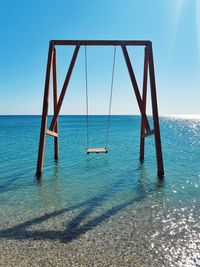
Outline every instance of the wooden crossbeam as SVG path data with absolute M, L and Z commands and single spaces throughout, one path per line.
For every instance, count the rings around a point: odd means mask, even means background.
M 148 40 L 53 40 L 51 41 L 53 45 L 73 45 L 78 46 L 76 45 L 85 46 L 123 46 L 121 45 L 130 46 L 146 46 L 152 43 Z
M 145 138 L 150 136 L 154 134 L 154 130 L 151 130 L 143 134 L 144 139 Z
M 47 135 L 55 137 L 58 137 L 58 133 L 52 131 L 47 129 L 46 132 Z

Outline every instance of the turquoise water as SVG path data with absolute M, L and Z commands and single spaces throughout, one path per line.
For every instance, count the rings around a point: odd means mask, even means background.
M 19 222 L 23 222 L 37 212 L 41 214 L 49 214 L 54 216 L 70 210 L 70 214 L 74 219 L 72 227 L 93 215 L 93 221 L 85 225 L 85 230 L 79 233 L 76 238 L 110 218 L 127 209 L 137 210 L 141 207 L 143 220 L 149 219 L 147 210 L 156 207 L 156 214 L 150 223 L 158 225 L 166 247 L 171 247 L 174 241 L 182 240 L 188 252 L 190 263 L 195 263 L 199 258 L 198 250 L 200 227 L 198 223 L 200 216 L 200 119 L 187 119 L 172 117 L 162 117 L 160 121 L 165 171 L 165 177 L 163 181 L 158 181 L 156 166 L 154 140 L 153 136 L 146 139 L 145 156 L 145 161 L 140 163 L 139 156 L 140 116 L 112 116 L 109 138 L 109 154 L 86 154 L 86 116 L 59 116 L 59 159 L 56 163 L 53 158 L 53 137 L 47 137 L 45 153 L 45 160 L 42 178 L 39 183 L 35 177 L 40 125 L 40 116 L 0 116 L 0 227 L 0 238 L 19 239 L 17 235 L 13 236 L 4 231 L 9 224 L 13 227 Z M 107 116 L 90 116 L 89 121 L 89 139 L 91 147 L 104 147 L 105 141 Z M 77 208 L 87 210 L 84 214 L 77 215 Z M 171 250 L 167 259 L 175 257 L 176 253 Z M 179 252 L 177 257 L 181 260 L 184 256 Z M 185 231 L 180 231 L 180 222 Z M 141 237 L 144 230 L 141 226 Z M 76 225 L 74 232 L 78 231 Z M 146 209 L 142 209 L 145 204 Z M 174 231 L 174 235 L 169 234 Z

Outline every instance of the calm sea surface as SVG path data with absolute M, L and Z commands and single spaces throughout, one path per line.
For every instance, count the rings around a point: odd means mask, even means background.
M 200 266 L 200 119 L 191 119 L 171 117 L 164 117 L 160 119 L 161 134 L 166 177 L 160 182 L 157 177 L 154 140 L 153 136 L 147 138 L 145 148 L 145 161 L 141 164 L 139 158 L 140 116 L 112 116 L 109 137 L 109 154 L 86 154 L 86 116 L 60 116 L 59 121 L 59 161 L 55 162 L 53 156 L 53 138 L 47 136 L 44 168 L 41 182 L 39 184 L 35 176 L 40 126 L 40 116 L 0 116 L 0 239 L 18 239 L 39 238 L 30 227 L 36 218 L 38 224 L 42 223 L 45 233 L 45 221 L 51 217 L 57 222 L 56 217 L 68 212 L 70 220 L 67 228 L 70 236 L 65 232 L 65 240 L 77 239 L 101 224 L 109 225 L 115 233 L 121 226 L 117 222 L 123 212 L 123 218 L 124 228 L 128 227 L 130 218 L 133 223 L 133 213 L 135 220 L 135 229 L 134 234 L 140 239 L 138 247 L 146 252 L 147 257 L 153 254 L 156 261 L 164 261 L 167 266 L 182 266 Z M 104 147 L 106 135 L 107 116 L 89 116 L 89 139 L 90 147 Z M 26 231 L 26 236 L 13 230 L 21 223 L 25 223 L 21 228 Z M 131 247 L 130 243 L 133 237 L 127 235 L 127 246 Z M 61 240 L 62 232 L 51 239 Z M 42 214 L 48 214 L 47 218 L 41 218 Z M 114 217 L 116 223 L 111 224 Z M 27 225 L 31 229 L 26 229 Z

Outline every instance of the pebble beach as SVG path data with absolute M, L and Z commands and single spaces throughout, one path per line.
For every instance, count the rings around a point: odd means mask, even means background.
M 200 243 L 199 218 L 194 211 L 194 206 L 187 210 L 182 207 L 180 202 L 178 205 L 180 207 L 175 209 L 163 203 L 155 203 L 155 198 L 146 203 L 145 199 L 142 205 L 134 204 L 129 204 L 125 207 L 119 207 L 115 210 L 109 212 L 98 214 L 95 211 L 90 214 L 87 210 L 76 208 L 76 212 L 67 211 L 53 212 L 49 214 L 35 214 L 34 218 L 24 218 L 20 215 L 7 222 L 5 226 L 1 224 L 0 237 L 0 266 L 38 266 L 144 266 L 198 266 L 200 263 Z M 85 218 L 85 212 L 89 215 Z

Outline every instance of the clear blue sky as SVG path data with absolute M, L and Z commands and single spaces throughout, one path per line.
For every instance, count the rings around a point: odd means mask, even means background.
M 9 0 L 0 0 L 0 114 L 41 114 L 48 44 L 50 39 L 148 39 L 153 41 L 159 108 L 160 114 L 200 114 L 200 0 L 92 0 L 79 1 L 75 0 L 45 0 L 41 1 Z M 113 52 L 112 48 L 88 48 L 88 61 L 90 101 L 90 113 L 106 114 L 108 109 L 108 100 Z M 121 52 L 118 48 L 117 53 L 116 77 L 114 85 L 113 107 L 112 108 L 113 114 L 138 114 L 138 109 Z M 85 112 L 84 51 L 81 50 L 70 84 L 62 110 L 62 114 L 79 114 Z M 68 48 L 58 50 L 59 87 L 61 86 L 72 50 Z M 138 83 L 141 84 L 141 79 L 143 59 L 142 51 L 138 49 L 130 49 L 130 53 L 138 79 Z

